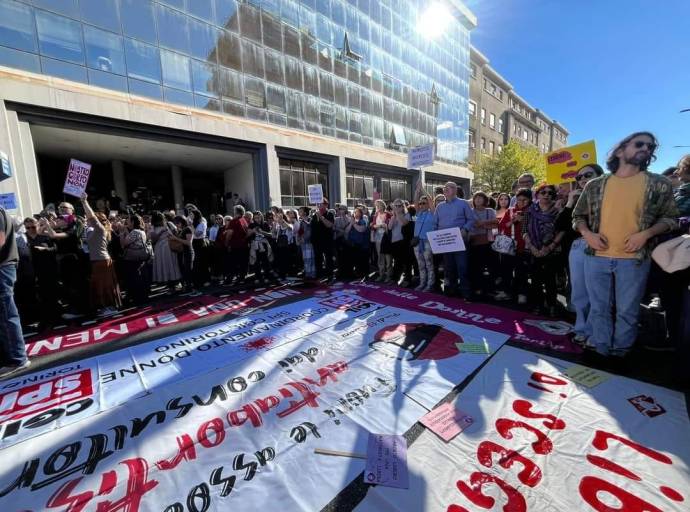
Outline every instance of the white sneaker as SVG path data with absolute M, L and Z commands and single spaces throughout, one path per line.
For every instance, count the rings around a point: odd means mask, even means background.
M 523 305 L 527 303 L 527 299 L 526 295 L 519 294 L 518 296 L 517 303 L 521 305 Z
M 6 366 L 0 368 L 0 378 L 4 378 L 16 372 L 29 367 L 31 365 L 31 361 L 27 359 L 24 363 L 16 366 Z

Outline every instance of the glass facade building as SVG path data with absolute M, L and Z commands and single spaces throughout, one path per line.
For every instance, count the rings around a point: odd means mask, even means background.
M 418 21 L 429 0 L 0 0 L 0 64 L 179 104 L 202 108 L 372 146 L 404 151 L 416 145 L 437 142 L 437 159 L 453 164 L 467 160 L 469 52 L 469 27 L 455 19 L 441 36 L 432 39 L 418 30 Z

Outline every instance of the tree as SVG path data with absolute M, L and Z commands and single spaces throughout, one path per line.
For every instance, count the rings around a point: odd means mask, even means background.
M 473 190 L 482 190 L 486 192 L 510 192 L 513 183 L 522 173 L 531 173 L 535 175 L 535 182 L 539 183 L 545 180 L 546 172 L 544 155 L 540 153 L 536 147 L 524 146 L 514 139 L 507 143 L 501 152 L 493 155 L 480 155 L 479 160 L 471 168 L 474 174 Z

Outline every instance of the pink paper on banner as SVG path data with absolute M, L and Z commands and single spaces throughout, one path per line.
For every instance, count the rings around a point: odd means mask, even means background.
M 573 327 L 566 322 L 528 315 L 523 312 L 487 305 L 465 302 L 459 299 L 448 298 L 436 294 L 406 290 L 370 283 L 356 283 L 350 283 L 350 288 L 363 298 L 392 306 L 428 314 L 499 332 L 510 335 L 512 341 L 563 352 L 581 353 L 582 349 L 571 341 L 568 335 Z
M 409 487 L 409 479 L 407 463 L 407 442 L 403 435 L 383 435 L 369 433 L 366 466 L 364 473 L 364 483 L 373 484 L 406 489 Z
M 446 403 L 431 411 L 420 419 L 420 422 L 436 434 L 447 443 L 473 423 L 473 419 L 467 414 L 457 409 L 450 403 Z

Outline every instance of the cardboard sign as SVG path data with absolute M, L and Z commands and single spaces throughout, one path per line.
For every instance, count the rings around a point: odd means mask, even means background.
M 446 442 L 450 441 L 456 436 L 473 423 L 474 420 L 467 414 L 455 408 L 453 404 L 449 403 L 446 403 L 431 411 L 420 419 L 420 422 L 436 434 Z
M 312 204 L 322 204 L 324 196 L 323 193 L 323 189 L 321 184 L 308 185 L 309 203 Z
M 407 489 L 409 486 L 409 478 L 407 464 L 407 442 L 403 435 L 392 435 L 370 434 L 368 440 L 366 467 L 364 473 L 364 483 Z
M 574 182 L 578 170 L 588 164 L 597 164 L 596 148 L 594 139 L 589 141 L 554 151 L 545 155 L 546 160 L 547 180 L 547 184 L 557 184 Z
M 11 171 L 11 167 L 8 155 L 5 153 L 0 151 L 0 181 L 11 177 L 12 175 Z
M 73 159 L 71 159 L 63 191 L 65 193 L 80 198 L 86 189 L 91 169 L 91 164 L 86 163 Z
M 415 169 L 420 168 L 423 166 L 433 165 L 435 154 L 434 143 L 423 145 L 412 148 L 408 154 L 408 158 L 407 169 Z
M 17 205 L 16 196 L 14 193 L 5 193 L 0 195 L 0 206 L 7 210 L 12 210 L 17 209 Z
M 428 231 L 427 236 L 433 254 L 439 254 L 462 251 L 466 250 L 460 229 L 457 227 L 433 231 Z
M 592 388 L 608 380 L 612 375 L 591 368 L 579 365 L 574 365 L 565 370 L 564 374 L 569 380 L 582 385 L 588 388 Z

